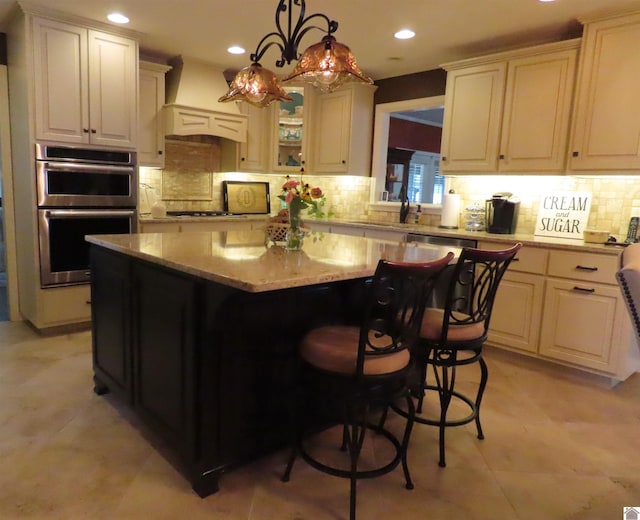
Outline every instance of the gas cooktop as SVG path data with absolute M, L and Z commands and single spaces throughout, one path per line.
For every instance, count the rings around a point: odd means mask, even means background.
M 235 214 L 229 212 L 221 211 L 166 211 L 167 216 L 182 216 L 203 217 L 228 216 L 232 216 Z

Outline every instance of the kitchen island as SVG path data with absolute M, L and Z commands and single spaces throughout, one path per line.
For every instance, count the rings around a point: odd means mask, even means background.
M 282 247 L 266 244 L 264 231 L 243 231 L 87 236 L 91 245 L 94 390 L 99 394 L 110 391 L 127 402 L 147 426 L 166 442 L 178 465 L 200 497 L 217 491 L 219 477 L 227 470 L 287 444 L 287 404 L 296 367 L 296 346 L 304 334 L 313 327 L 331 323 L 352 323 L 358 321 L 360 297 L 380 258 L 413 262 L 428 261 L 443 257 L 452 248 L 410 244 L 339 235 L 310 233 L 301 252 L 286 252 Z

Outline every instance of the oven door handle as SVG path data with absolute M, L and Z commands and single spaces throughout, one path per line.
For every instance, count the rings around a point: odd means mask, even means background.
M 98 217 L 114 217 L 118 216 L 127 217 L 135 216 L 136 210 L 115 210 L 111 209 L 101 210 L 88 210 L 76 209 L 68 210 L 64 210 L 45 210 L 44 214 L 46 218 L 56 217 L 75 218 Z
M 118 174 L 129 175 L 136 170 L 134 166 L 109 165 L 91 164 L 84 164 L 60 162 L 38 161 L 38 166 L 44 170 L 52 172 L 61 171 L 83 173 L 93 173 Z

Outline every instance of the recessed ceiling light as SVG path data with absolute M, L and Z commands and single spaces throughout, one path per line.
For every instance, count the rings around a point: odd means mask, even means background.
M 126 24 L 130 21 L 128 17 L 120 13 L 109 13 L 107 17 L 110 22 L 121 24 Z
M 554 0 L 537 0 L 540 2 L 552 2 L 556 0 Z
M 394 34 L 394 37 L 398 39 L 409 39 L 414 37 L 415 36 L 415 32 L 409 29 L 402 29 Z
M 246 52 L 245 49 L 239 46 L 235 46 L 235 45 L 228 48 L 227 51 L 232 54 L 236 54 L 238 55 L 243 54 Z

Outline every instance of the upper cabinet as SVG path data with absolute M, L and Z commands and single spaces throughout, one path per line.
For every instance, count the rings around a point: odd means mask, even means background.
M 237 165 L 239 171 L 248 172 L 264 173 L 269 171 L 269 154 L 271 139 L 271 127 L 273 119 L 273 107 L 262 108 L 253 106 L 247 103 L 240 103 L 240 109 L 241 113 L 247 116 L 247 140 L 238 144 L 238 152 Z
M 497 171 L 497 154 L 503 102 L 506 70 L 506 63 L 499 62 L 486 65 L 481 65 L 455 70 L 448 69 L 441 150 L 441 172 L 456 171 Z
M 283 101 L 275 103 L 275 122 L 274 127 L 271 168 L 275 171 L 286 171 L 293 172 L 297 171 L 302 167 L 309 168 L 306 164 L 307 156 L 308 128 L 310 100 L 310 88 L 301 86 L 288 86 L 283 88 L 292 99 L 292 101 Z
M 448 72 L 445 100 L 445 115 L 443 127 L 441 168 L 443 172 L 562 172 L 565 168 L 571 105 L 579 40 L 570 40 L 443 65 Z
M 146 167 L 164 168 L 164 133 L 162 113 L 162 108 L 165 102 L 165 74 L 171 67 L 161 64 L 141 61 L 139 73 L 139 104 L 138 133 L 138 165 Z
M 232 147 L 225 143 L 223 156 L 224 168 L 253 173 L 274 172 L 298 172 L 302 166 L 307 172 L 317 174 L 329 174 L 344 173 L 369 176 L 370 171 L 373 113 L 373 95 L 376 87 L 369 85 L 350 84 L 333 93 L 323 94 L 308 86 L 284 86 L 293 101 L 277 102 L 266 108 L 258 108 L 242 103 L 241 110 L 247 117 L 247 140 Z
M 61 22 L 33 17 L 36 135 L 36 139 L 124 148 L 135 148 L 137 131 L 137 108 L 138 46 L 135 40 Z
M 623 170 L 640 170 L 640 61 L 640 13 L 632 15 L 614 17 L 586 24 L 583 35 L 583 46 L 577 88 L 570 166 L 571 170 L 609 170 L 613 173 Z
M 352 84 L 332 93 L 319 95 L 315 103 L 313 135 L 313 171 L 325 173 L 347 173 L 359 175 L 368 175 L 370 171 L 371 145 L 373 121 L 373 98 L 375 87 L 363 84 Z

